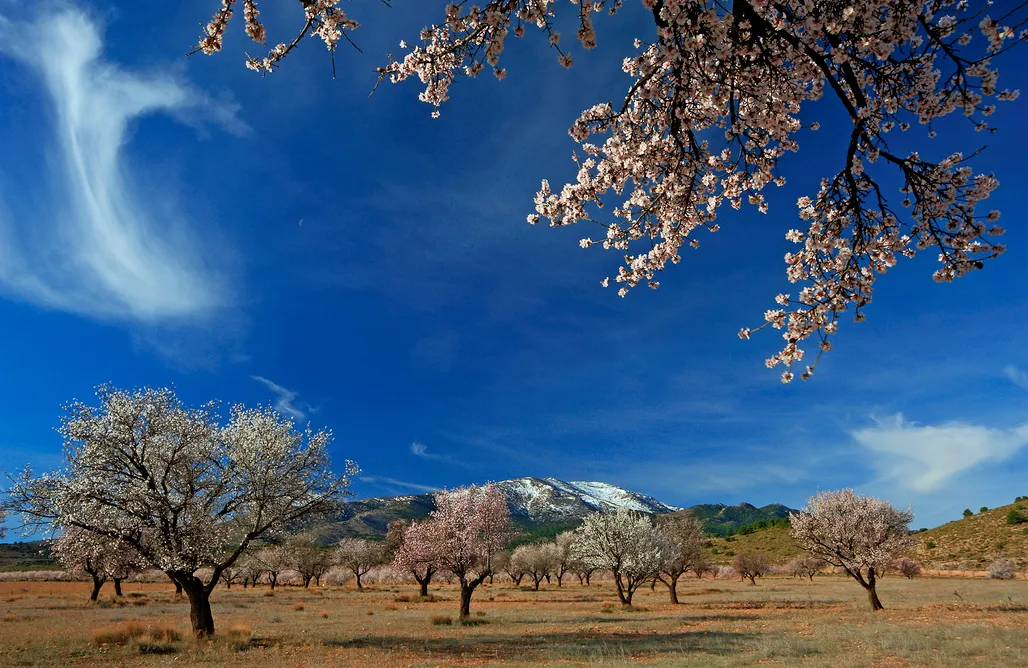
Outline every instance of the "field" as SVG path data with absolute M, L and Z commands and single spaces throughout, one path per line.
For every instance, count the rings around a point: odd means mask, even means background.
M 320 588 L 280 587 L 270 596 L 268 587 L 219 589 L 211 597 L 218 631 L 214 640 L 202 645 L 188 637 L 188 605 L 165 584 L 126 583 L 124 599 L 113 605 L 106 588 L 100 604 L 87 604 L 88 584 L 79 582 L 0 582 L 0 666 L 142 666 L 189 665 L 282 667 L 291 666 L 571 666 L 575 665 L 724 666 L 819 666 L 835 668 L 878 666 L 1026 666 L 1028 657 L 1028 582 L 965 578 L 885 579 L 878 590 L 887 610 L 872 614 L 858 585 L 840 577 L 824 575 L 813 581 L 776 577 L 759 580 L 757 587 L 734 580 L 688 579 L 680 584 L 681 605 L 670 605 L 662 588 L 640 590 L 633 611 L 619 607 L 610 582 L 526 590 L 507 583 L 480 587 L 472 601 L 472 625 L 456 624 L 456 587 L 444 585 L 434 588 L 439 601 L 417 603 L 415 587 L 390 585 Z

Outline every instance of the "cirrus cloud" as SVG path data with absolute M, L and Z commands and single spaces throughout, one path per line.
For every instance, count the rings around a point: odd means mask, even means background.
M 229 296 L 224 277 L 176 207 L 160 200 L 175 197 L 164 191 L 143 193 L 123 156 L 133 123 L 143 116 L 164 113 L 189 123 L 210 119 L 233 130 L 241 130 L 233 105 L 215 101 L 169 71 L 131 72 L 105 59 L 103 38 L 98 24 L 82 11 L 65 4 L 45 3 L 33 20 L 15 21 L 0 15 L 0 54 L 29 67 L 41 84 L 53 113 L 41 115 L 50 121 L 32 125 L 44 134 L 33 138 L 33 146 L 50 146 L 55 159 L 47 163 L 38 155 L 25 155 L 7 164 L 0 187 L 6 201 L 0 212 L 0 281 L 11 295 L 46 307 L 103 318 L 116 318 L 150 323 L 194 317 L 228 304 Z M 15 184 L 15 169 L 35 161 L 47 165 L 29 180 L 29 192 Z

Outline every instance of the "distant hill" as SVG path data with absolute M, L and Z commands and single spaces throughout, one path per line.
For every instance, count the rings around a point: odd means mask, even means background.
M 927 566 L 942 569 L 961 569 L 984 570 L 995 560 L 1003 558 L 1012 560 L 1021 569 L 1028 565 L 1028 499 L 982 512 L 916 534 L 917 544 L 913 556 Z M 1026 522 L 1014 524 L 1008 523 L 1008 516 L 1012 510 L 1016 517 L 1024 518 Z
M 55 559 L 50 555 L 42 541 L 30 541 L 28 542 L 0 543 L 0 572 L 9 571 L 48 570 L 59 568 Z
M 728 506 L 721 504 L 701 504 L 687 509 L 704 522 L 707 532 L 713 535 L 724 536 L 734 533 L 744 526 L 753 524 L 761 520 L 787 518 L 789 514 L 796 511 L 781 504 L 771 504 L 758 508 L 746 502 L 735 506 Z

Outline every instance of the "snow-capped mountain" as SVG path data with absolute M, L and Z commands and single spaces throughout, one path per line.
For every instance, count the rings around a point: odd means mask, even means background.
M 635 511 L 653 514 L 673 513 L 681 509 L 645 495 L 602 482 L 568 482 L 553 478 L 527 477 L 493 483 L 505 497 L 516 525 L 525 533 L 541 536 L 551 536 L 560 531 L 575 528 L 591 513 L 622 507 Z M 418 520 L 427 516 L 435 507 L 432 493 L 363 499 L 346 503 L 338 515 L 315 529 L 321 541 L 329 544 L 344 537 L 356 536 L 381 537 L 385 535 L 389 523 L 397 519 Z M 705 504 L 690 508 L 711 533 L 721 533 L 758 520 L 788 516 L 789 509 L 776 503 L 759 508 L 746 504 L 727 506 L 720 504 Z
M 602 482 L 567 482 L 552 478 L 519 478 L 493 483 L 507 499 L 512 517 L 520 527 L 529 529 L 547 526 L 563 529 L 576 527 L 587 515 L 595 512 L 622 507 L 636 511 L 654 514 L 675 512 L 680 509 L 645 495 Z M 341 512 L 330 522 L 318 527 L 317 532 L 325 542 L 348 536 L 384 536 L 390 521 L 398 519 L 422 519 L 435 507 L 432 494 L 420 494 L 362 499 L 344 504 Z
M 512 515 L 516 518 L 524 518 L 545 523 L 578 520 L 593 512 L 621 508 L 652 514 L 669 513 L 680 509 L 645 495 L 602 482 L 567 482 L 552 478 L 535 478 L 530 477 L 498 482 L 494 485 L 506 496 Z

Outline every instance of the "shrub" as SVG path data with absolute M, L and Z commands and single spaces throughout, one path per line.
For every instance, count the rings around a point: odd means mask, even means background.
M 430 617 L 430 621 L 433 625 L 440 626 L 449 626 L 453 624 L 453 618 L 447 615 L 433 615 Z
M 927 549 L 933 549 L 937 547 L 936 543 L 930 540 L 925 543 L 926 550 Z
M 1008 525 L 1013 525 L 1022 524 L 1028 522 L 1028 517 L 1015 508 L 1011 508 L 1007 514 L 1006 521 Z
M 165 644 L 181 640 L 181 634 L 171 626 L 157 626 L 151 625 L 145 626 L 137 622 L 130 621 L 104 628 L 98 629 L 92 633 L 92 643 L 97 646 L 116 645 L 124 645 L 136 640 L 141 646 L 145 644 Z
M 137 649 L 140 654 L 151 655 L 162 655 L 171 654 L 177 652 L 178 648 L 173 643 L 157 642 L 142 640 L 137 645 Z
M 982 506 L 979 511 L 980 513 L 984 513 L 988 511 L 990 509 L 986 506 Z
M 1013 562 L 1008 559 L 1001 559 L 994 562 L 990 565 L 988 570 L 990 578 L 1003 580 L 1014 579 L 1016 576 L 1016 568 Z
M 227 646 L 236 651 L 242 651 L 249 648 L 252 644 L 253 634 L 252 628 L 248 625 L 244 623 L 237 623 L 229 627 L 225 633 L 225 638 Z
M 305 605 L 302 603 L 298 602 L 298 603 L 293 604 L 292 609 L 299 612 L 305 610 Z
M 965 509 L 963 512 L 963 517 L 967 518 L 973 515 L 973 511 L 969 509 Z
M 994 546 L 996 550 L 1001 550 L 1005 548 L 1006 544 L 1005 542 L 996 542 Z

